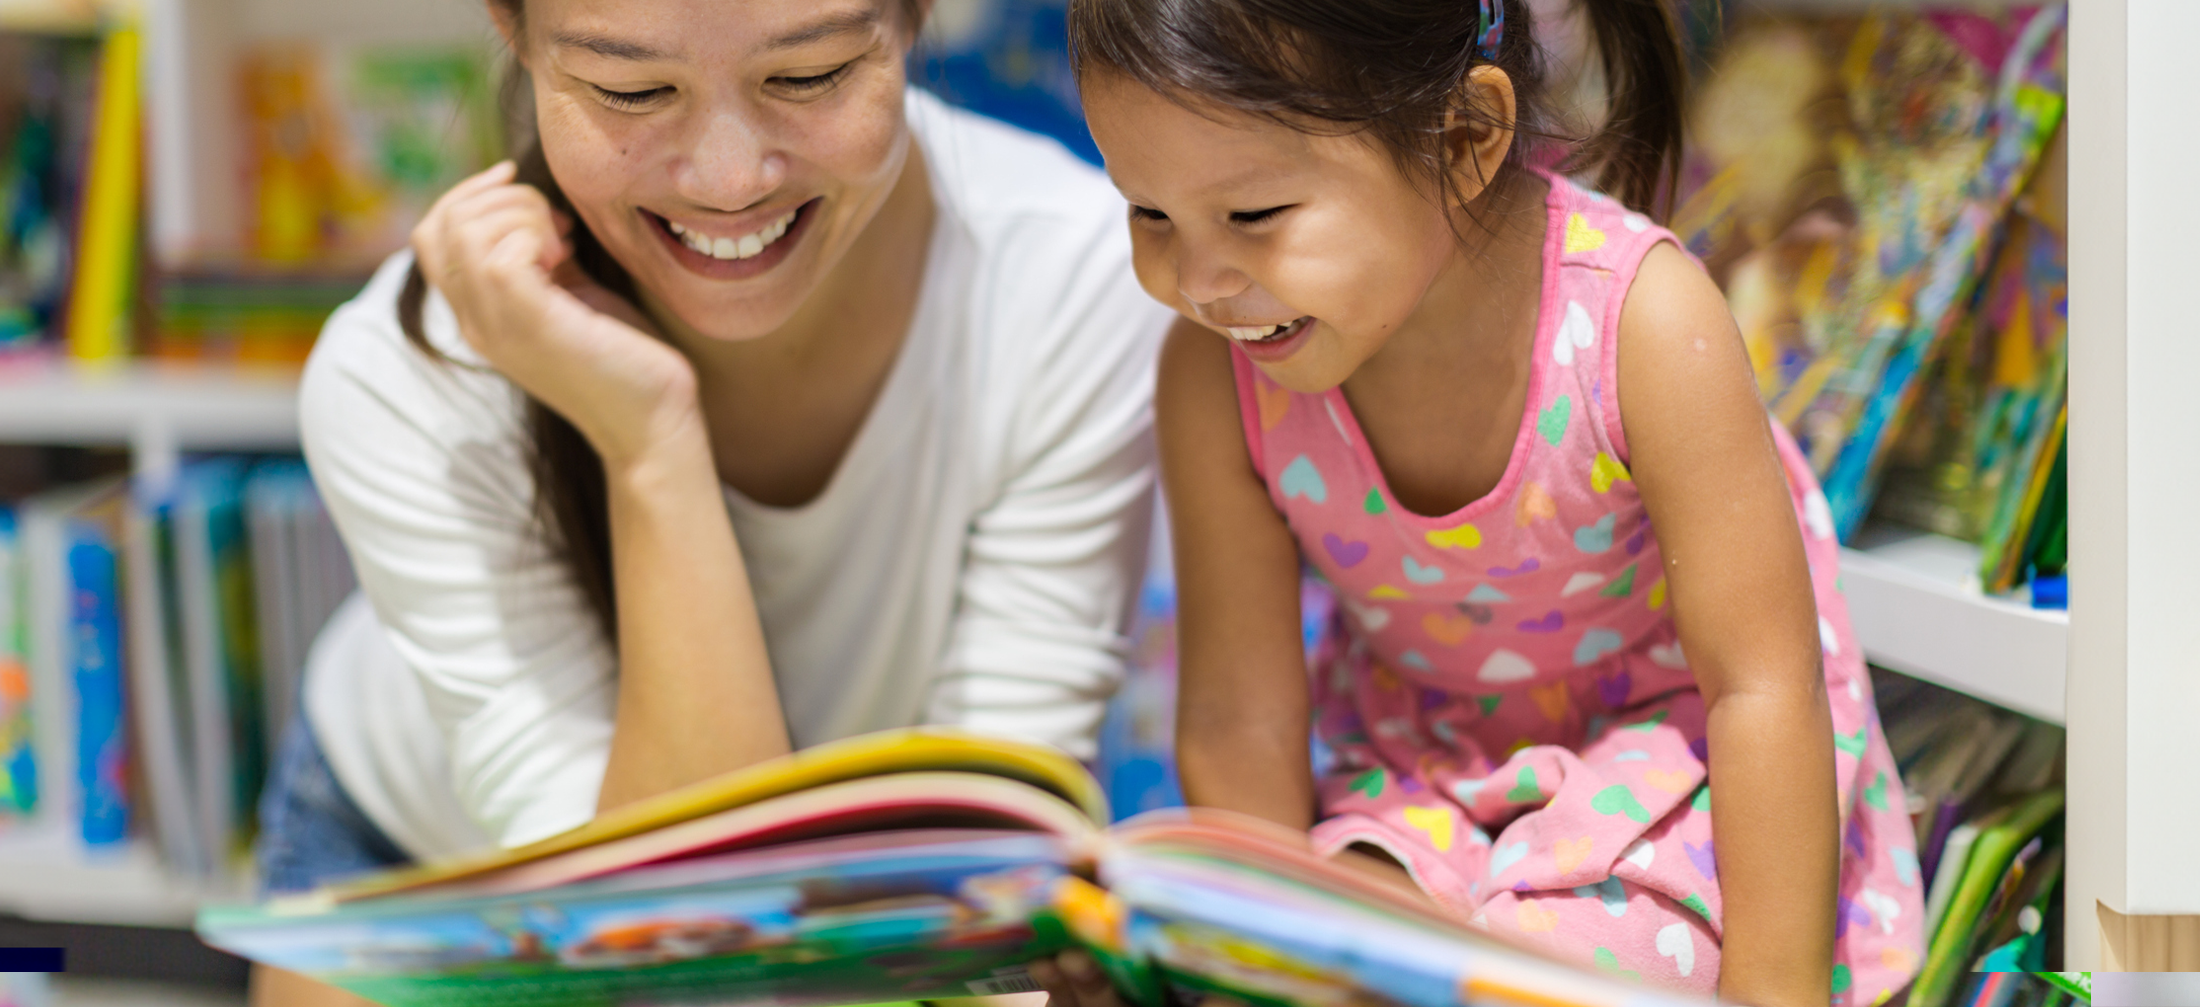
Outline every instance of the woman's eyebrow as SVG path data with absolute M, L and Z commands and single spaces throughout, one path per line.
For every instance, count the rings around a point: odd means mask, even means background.
M 552 44 L 561 48 L 576 48 L 614 59 L 641 62 L 670 60 L 670 54 L 639 42 L 591 33 L 560 32 L 552 37 Z
M 773 51 L 796 48 L 844 34 L 868 32 L 880 21 L 880 14 L 874 7 L 835 12 L 806 26 L 784 34 L 765 42 L 761 48 L 765 51 Z

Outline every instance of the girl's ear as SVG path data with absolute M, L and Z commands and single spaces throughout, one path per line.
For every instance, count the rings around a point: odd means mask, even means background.
M 1490 184 L 1506 158 L 1515 139 L 1516 96 L 1510 76 L 1497 66 L 1485 64 L 1472 68 L 1462 82 L 1452 109 L 1446 112 L 1443 137 L 1446 170 L 1453 189 L 1462 203 L 1471 202 Z

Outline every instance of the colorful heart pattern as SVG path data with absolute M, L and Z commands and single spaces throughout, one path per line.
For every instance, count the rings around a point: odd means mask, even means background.
M 1552 359 L 1561 367 L 1572 367 L 1577 359 L 1577 351 L 1590 349 L 1596 345 L 1598 338 L 1597 326 L 1583 305 L 1578 301 L 1569 301 L 1560 325 L 1554 336 L 1552 351 Z
M 1527 527 L 1538 521 L 1555 520 L 1558 515 L 1555 501 L 1541 482 L 1531 480 L 1524 483 L 1516 510 L 1516 524 L 1521 527 Z
M 1367 558 L 1371 548 L 1369 543 L 1364 541 L 1348 541 L 1334 533 L 1325 533 L 1322 540 L 1325 551 L 1338 566 L 1348 569 L 1356 566 Z
M 1407 580 L 1420 585 L 1431 585 L 1443 582 L 1447 578 L 1444 569 L 1438 565 L 1423 565 L 1411 556 L 1404 556 L 1401 561 L 1402 570 Z
M 1572 398 L 1568 395 L 1560 395 L 1556 400 L 1539 412 L 1537 423 L 1538 432 L 1553 447 L 1560 445 L 1568 428 L 1572 411 Z
M 1560 876 L 1570 874 L 1580 867 L 1594 849 L 1595 840 L 1593 835 L 1584 835 L 1574 839 L 1558 839 L 1553 846 L 1554 863 Z
M 1456 823 L 1451 811 L 1441 806 L 1406 805 L 1402 810 L 1402 818 L 1407 825 L 1423 832 L 1428 836 L 1430 844 L 1438 853 L 1448 853 L 1454 845 Z
M 1590 805 L 1593 810 L 1606 815 L 1622 815 L 1640 824 L 1648 824 L 1649 813 L 1625 784 L 1616 784 L 1599 791 L 1591 800 Z
M 1470 522 L 1446 529 L 1429 531 L 1425 535 L 1425 541 L 1430 545 L 1439 549 L 1455 548 L 1465 550 L 1477 549 L 1481 546 L 1483 538 L 1479 529 Z
M 1328 495 L 1326 483 L 1310 458 L 1302 454 L 1293 459 L 1283 470 L 1278 479 L 1278 486 L 1286 499 L 1303 497 L 1316 504 L 1325 504 Z
M 1263 381 L 1255 384 L 1257 406 L 1261 427 L 1264 432 L 1273 430 L 1287 416 L 1292 400 L 1292 393 L 1281 387 L 1269 385 Z
M 1683 922 L 1675 922 L 1660 929 L 1655 936 L 1655 949 L 1662 956 L 1673 959 L 1675 970 L 1683 978 L 1691 976 L 1695 963 L 1694 939 L 1691 927 Z

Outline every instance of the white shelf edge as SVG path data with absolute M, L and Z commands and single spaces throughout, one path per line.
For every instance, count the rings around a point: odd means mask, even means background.
M 298 441 L 297 378 L 293 372 L 132 363 L 105 370 L 44 361 L 0 362 L 0 442 L 88 446 L 153 444 L 171 450 L 276 450 L 296 448 Z
M 35 827 L 0 834 L 0 911 L 32 920 L 190 929 L 201 906 L 221 902 L 241 902 L 250 898 L 243 888 L 212 881 L 198 882 L 171 871 L 147 841 L 133 840 L 116 849 L 90 854 L 71 844 L 56 842 Z
M 1841 551 L 1842 584 L 1852 626 L 1870 662 L 2054 724 L 2064 723 L 2064 689 L 2068 659 L 2069 620 L 2066 612 L 2037 610 L 2018 602 L 1983 595 L 1963 572 L 1976 567 L 1977 547 L 1937 536 L 1919 535 L 1882 545 Z

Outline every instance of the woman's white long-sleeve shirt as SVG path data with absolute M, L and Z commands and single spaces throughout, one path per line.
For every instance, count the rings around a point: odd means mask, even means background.
M 1125 648 L 1120 629 L 1143 560 L 1154 475 L 1150 430 L 1153 360 L 1169 315 L 1141 293 L 1132 274 L 1123 202 L 1100 174 L 1051 142 L 954 109 L 913 90 L 906 107 L 938 204 L 926 275 L 908 337 L 870 414 L 821 496 L 803 507 L 779 508 L 724 494 L 758 604 L 787 724 L 798 747 L 888 727 L 931 722 L 1048 743 L 1090 758 L 1104 702 L 1118 681 Z M 305 452 L 357 568 L 363 591 L 327 628 L 309 660 L 306 712 L 339 782 L 375 823 L 411 854 L 423 858 L 533 841 L 592 818 L 611 739 L 618 662 L 567 572 L 545 545 L 535 518 L 519 394 L 487 369 L 433 361 L 405 341 L 394 308 L 410 255 L 399 254 L 327 326 L 307 368 L 301 395 Z M 431 293 L 425 320 L 430 341 L 464 363 L 479 361 L 460 341 L 449 307 Z

